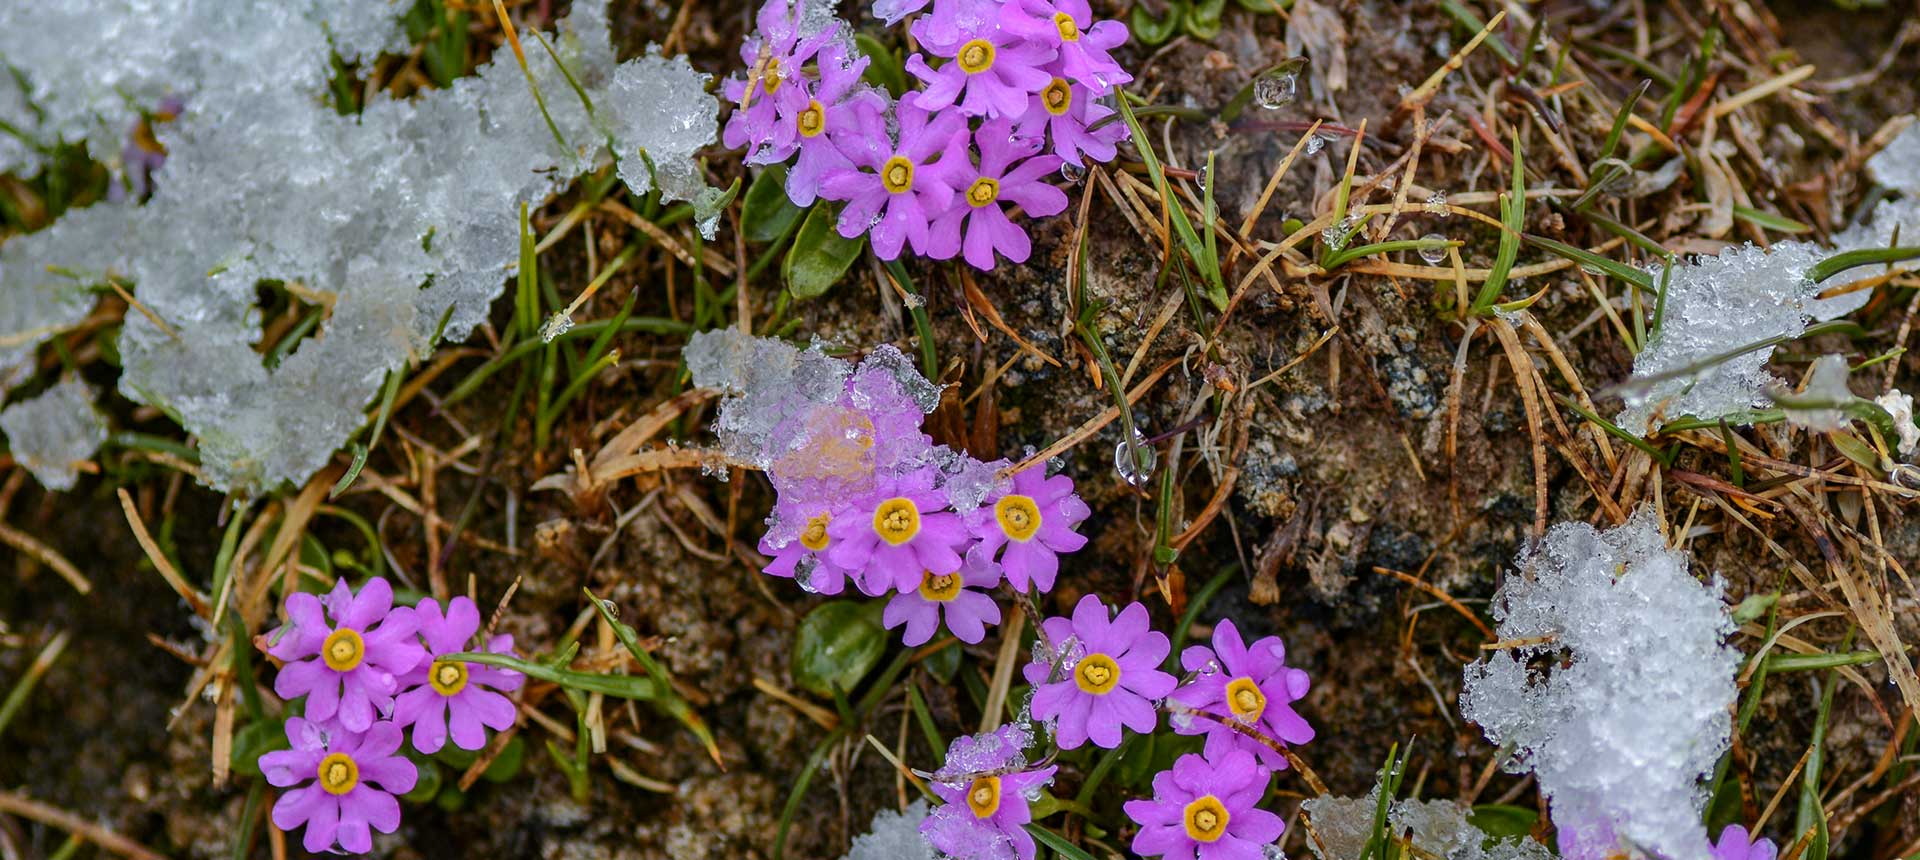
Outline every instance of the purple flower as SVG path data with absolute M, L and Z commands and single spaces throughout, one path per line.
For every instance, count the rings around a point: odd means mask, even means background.
M 1754 839 L 1744 826 L 1736 824 L 1728 826 L 1722 830 L 1718 843 L 1713 846 L 1712 853 L 1713 860 L 1776 860 L 1777 848 L 1771 840 L 1764 838 Z
M 1129 136 L 1129 130 L 1123 122 L 1110 122 L 1096 129 L 1090 128 L 1093 124 L 1114 114 L 1114 110 L 1097 103 L 1093 93 L 1084 86 L 1055 76 L 1040 92 L 1032 97 L 1026 110 L 1017 121 L 1016 136 L 1039 138 L 1045 135 L 1051 139 L 1053 153 L 1069 164 L 1083 168 L 1086 157 L 1099 162 L 1111 161 L 1116 152 L 1116 142 Z
M 383 716 L 391 713 L 399 677 L 426 657 L 415 637 L 417 622 L 413 608 L 392 606 L 392 589 L 384 578 L 368 579 L 356 597 L 343 578 L 324 599 L 303 592 L 292 595 L 285 604 L 290 622 L 269 634 L 269 654 L 285 663 L 275 679 L 274 690 L 283 700 L 307 696 L 306 717 L 321 722 L 336 719 L 349 731 L 365 731 L 374 721 L 376 710 Z
M 1263 860 L 1265 847 L 1275 842 L 1285 829 L 1281 818 L 1256 806 L 1267 790 L 1270 772 L 1244 750 L 1232 750 L 1222 756 L 1182 755 L 1171 768 L 1154 776 L 1154 800 L 1134 800 L 1124 803 L 1125 813 L 1141 826 L 1130 847 L 1139 855 L 1220 860 Z
M 962 642 L 974 644 L 984 641 L 986 625 L 997 625 L 1001 620 L 1001 611 L 991 597 L 981 592 L 967 589 L 990 589 L 999 583 L 999 574 L 995 570 L 967 565 L 958 573 L 937 574 L 925 570 L 918 587 L 896 593 L 889 601 L 883 613 L 884 626 L 889 629 L 906 624 L 903 643 L 908 646 L 918 646 L 932 639 L 943 613 L 949 630 Z
M 841 594 L 851 572 L 862 591 L 872 596 L 886 593 L 887 587 L 870 589 L 860 571 L 849 571 L 831 562 L 826 555 L 833 541 L 827 530 L 835 516 L 847 512 L 830 510 L 823 504 L 814 506 L 809 512 L 783 499 L 776 503 L 776 518 L 782 520 L 795 516 L 803 524 L 798 533 L 782 544 L 775 544 L 775 530 L 771 529 L 761 538 L 759 549 L 772 558 L 763 572 L 774 577 L 794 579 L 808 592 L 829 595 Z
M 1059 74 L 1069 80 L 1088 85 L 1102 93 L 1129 83 L 1134 79 L 1110 54 L 1111 50 L 1125 43 L 1128 37 L 1127 27 L 1118 21 L 1106 20 L 1095 23 L 1088 0 L 1011 0 L 1002 7 L 998 22 L 1005 30 L 1057 51 Z
M 924 93 L 910 93 L 894 104 L 899 135 L 890 138 L 883 117 L 871 113 L 859 114 L 860 128 L 834 140 L 852 166 L 828 172 L 821 183 L 822 197 L 848 202 L 837 221 L 840 234 L 849 239 L 870 231 L 873 250 L 881 259 L 896 259 L 904 243 L 919 253 L 926 253 L 930 220 L 945 211 L 955 194 L 950 172 L 966 161 L 964 149 L 968 137 L 965 118 L 956 112 L 930 113 L 922 103 Z
M 308 852 L 331 851 L 336 843 L 347 853 L 367 853 L 372 846 L 369 828 L 389 834 L 398 828 L 401 813 L 395 796 L 412 790 L 418 777 L 414 763 L 396 754 L 402 740 L 402 729 L 391 721 L 375 722 L 364 734 L 344 731 L 294 716 L 284 726 L 293 749 L 265 753 L 259 761 L 268 783 L 277 787 L 301 786 L 284 792 L 272 808 L 272 823 L 283 832 L 305 825 L 303 844 Z
M 935 71 L 918 52 L 907 60 L 904 68 L 925 83 L 919 99 L 928 110 L 938 110 L 957 104 L 965 115 L 979 117 L 1017 117 L 1026 110 L 1029 95 L 1040 91 L 1052 77 L 1041 68 L 1056 58 L 1055 50 L 1002 29 L 995 20 L 959 21 L 950 16 L 942 19 L 937 8 L 935 15 L 920 19 L 911 29 L 916 38 L 937 55 L 952 59 Z M 952 39 L 942 38 L 949 28 L 956 34 Z
M 525 679 L 520 672 L 478 664 L 436 660 L 444 655 L 468 650 L 467 645 L 480 628 L 480 613 L 470 597 L 452 597 L 443 616 L 439 603 L 431 598 L 422 600 L 416 609 L 421 634 L 426 641 L 429 658 L 401 679 L 408 690 L 397 697 L 393 721 L 401 727 L 412 726 L 413 748 L 428 755 L 440 751 L 450 731 L 455 746 L 467 750 L 479 750 L 486 744 L 486 728 L 503 731 L 515 722 L 517 713 L 513 703 L 497 691 L 517 691 Z M 484 652 L 507 654 L 512 653 L 512 635 L 493 636 L 485 645 Z
M 920 826 L 920 831 L 939 854 L 960 860 L 1033 860 L 1037 847 L 1024 826 L 1032 819 L 1028 800 L 1053 780 L 1057 766 L 1028 770 L 1023 751 L 1029 737 L 1016 725 L 1007 725 L 993 732 L 957 738 L 950 745 L 946 761 L 931 783 L 932 790 L 946 803 L 931 812 Z
M 1002 208 L 1007 201 L 1020 206 L 1029 217 L 1054 216 L 1068 207 L 1067 195 L 1042 180 L 1060 168 L 1061 160 L 1053 155 L 1035 155 L 1039 141 L 1015 137 L 1010 119 L 985 122 L 974 138 L 981 157 L 979 166 L 959 174 L 966 185 L 956 203 L 934 222 L 928 255 L 944 260 L 962 252 L 968 263 L 981 270 L 993 270 L 996 252 L 1015 264 L 1027 261 L 1031 248 L 1026 230 L 1009 219 Z
M 968 537 L 959 515 L 945 510 L 948 504 L 944 494 L 934 489 L 931 468 L 882 479 L 876 493 L 827 525 L 832 542 L 827 559 L 845 569 L 860 571 L 869 584 L 889 583 L 898 592 L 919 588 L 925 571 L 958 571 L 962 565 L 961 550 Z
M 1176 679 L 1159 668 L 1171 648 L 1166 636 L 1151 629 L 1146 607 L 1135 601 L 1110 620 L 1108 608 L 1092 593 L 1079 600 L 1070 619 L 1052 616 L 1043 623 L 1043 630 L 1054 647 L 1068 656 L 1069 678 L 1050 682 L 1051 663 L 1038 661 L 1027 664 L 1022 673 L 1035 688 L 1031 712 L 1036 719 L 1057 720 L 1056 742 L 1061 749 L 1074 749 L 1089 741 L 1109 750 L 1120 744 L 1122 726 L 1141 733 L 1152 733 L 1158 721 L 1153 701 L 1163 698 L 1175 689 Z
M 1013 588 L 1024 593 L 1032 588 L 1042 592 L 1051 591 L 1058 571 L 1058 554 L 1075 552 L 1085 545 L 1087 539 L 1072 529 L 1090 515 L 1090 508 L 1073 492 L 1074 482 L 1067 475 L 1046 476 L 1043 464 L 1012 476 L 1012 491 L 968 514 L 968 528 L 977 541 L 968 553 L 968 563 L 981 566 L 998 565 Z
M 801 115 L 812 101 L 810 82 L 803 76 L 803 67 L 822 47 L 839 36 L 837 27 L 823 27 L 810 32 L 802 32 L 803 21 L 796 19 L 798 8 L 785 0 L 767 0 L 757 15 L 758 33 L 741 44 L 741 57 L 748 70 L 745 77 L 728 79 L 722 88 L 727 100 L 738 107 L 723 130 L 723 142 L 731 148 L 752 149 L 747 160 L 756 163 L 769 163 L 786 159 L 796 148 Z
M 824 176 L 831 172 L 850 168 L 852 164 L 836 143 L 837 139 L 861 133 L 863 116 L 881 117 L 887 108 L 889 100 L 884 93 L 860 84 L 860 75 L 870 61 L 863 55 L 853 59 L 844 43 L 832 42 L 821 48 L 817 56 L 821 79 L 809 102 L 794 117 L 798 156 L 787 177 L 786 188 L 790 200 L 797 206 L 808 207 L 817 199 Z
M 1285 665 L 1285 647 L 1280 637 L 1265 637 L 1247 646 L 1231 620 L 1222 620 L 1213 632 L 1213 647 L 1191 646 L 1182 653 L 1182 664 L 1188 671 L 1200 673 L 1194 681 L 1175 691 L 1170 698 L 1189 707 L 1217 715 L 1256 729 L 1275 740 L 1289 744 L 1304 744 L 1314 737 L 1314 730 L 1290 705 L 1305 696 L 1311 684 L 1305 671 Z M 1234 749 L 1242 749 L 1256 756 L 1263 766 L 1279 771 L 1289 765 L 1281 753 L 1229 725 L 1202 718 L 1172 722 L 1177 733 L 1206 735 L 1205 754 L 1216 759 Z

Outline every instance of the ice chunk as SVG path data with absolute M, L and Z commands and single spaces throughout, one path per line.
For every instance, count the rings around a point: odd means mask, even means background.
M 529 46 L 525 74 L 507 51 L 456 84 L 403 101 L 377 97 L 357 116 L 340 116 L 323 104 L 331 49 L 350 59 L 400 47 L 396 19 L 408 6 L 388 0 L 307 0 L 238 8 L 222 0 L 79 0 L 73 3 L 0 5 L 0 54 L 31 76 L 30 99 L 48 112 L 34 135 L 89 142 L 101 157 L 115 156 L 132 108 L 178 91 L 187 94 L 184 114 L 158 132 L 169 153 L 144 207 L 97 207 L 71 214 L 42 233 L 13 238 L 0 253 L 0 351 L 1 371 L 50 333 L 80 320 L 91 303 L 84 290 L 110 274 L 128 285 L 161 323 L 130 313 L 121 335 L 123 394 L 163 408 L 200 438 L 205 480 L 217 489 L 249 493 L 308 478 L 365 420 L 365 409 L 387 373 L 430 354 L 436 332 L 460 340 L 480 322 L 516 265 L 519 208 L 537 205 L 616 153 L 646 152 L 654 167 L 627 179 L 658 183 L 667 198 L 703 199 L 693 152 L 711 139 L 717 103 L 704 90 L 706 78 L 681 61 L 648 56 L 615 66 L 602 0 L 579 0 L 553 45 L 565 72 L 547 51 Z M 257 285 L 264 280 L 294 284 L 332 306 L 323 328 L 269 370 L 258 356 Z M 533 101 L 527 74 L 541 87 L 559 140 Z M 568 72 L 589 97 L 575 97 Z
M 1838 408 L 1827 408 L 1827 404 L 1847 403 L 1854 397 L 1847 383 L 1849 367 L 1844 357 L 1836 354 L 1826 354 L 1817 359 L 1809 372 L 1809 378 L 1801 393 L 1777 392 L 1774 397 L 1786 404 L 1784 411 L 1789 422 L 1811 430 L 1824 432 L 1838 430 L 1846 426 L 1848 422 L 1847 413 Z
M 1738 653 L 1723 641 L 1734 627 L 1722 600 L 1720 583 L 1702 584 L 1689 573 L 1686 555 L 1666 548 L 1653 511 L 1643 507 L 1624 525 L 1603 533 L 1583 523 L 1563 523 L 1552 528 L 1539 548 L 1522 552 L 1493 605 L 1500 639 L 1528 641 L 1467 667 L 1461 705 L 1466 718 L 1480 725 L 1489 741 L 1513 751 L 1507 766 L 1511 772 L 1533 771 L 1559 830 L 1561 854 L 1569 860 L 1598 860 L 1634 844 L 1655 857 L 1706 858 L 1710 849 L 1700 813 L 1707 798 L 1700 781 L 1729 745 Z
M 1915 424 L 1914 398 L 1896 388 L 1889 390 L 1875 399 L 1875 403 L 1885 409 L 1893 419 L 1898 438 L 1897 451 L 1904 456 L 1912 456 L 1920 445 L 1920 427 Z
M 883 809 L 874 816 L 869 832 L 855 838 L 843 860 L 935 860 L 931 847 L 918 829 L 928 813 L 926 800 L 916 800 L 903 811 Z
M 1450 801 L 1398 799 L 1388 807 L 1388 832 L 1411 843 L 1421 854 L 1446 860 L 1550 860 L 1553 854 L 1544 846 L 1530 838 L 1516 837 L 1490 841 L 1488 835 L 1470 823 L 1464 808 Z M 1372 823 L 1378 807 L 1378 785 L 1365 797 L 1320 796 L 1303 801 L 1302 808 L 1312 822 L 1317 841 L 1309 837 L 1308 844 L 1321 860 L 1351 860 L 1360 856 L 1372 831 Z
M 0 432 L 4 432 L 15 460 L 24 466 L 49 490 L 69 490 L 75 485 L 78 472 L 77 464 L 89 460 L 108 436 L 107 422 L 94 405 L 94 392 L 88 385 L 75 379 L 67 379 L 55 385 L 37 397 L 10 405 L 0 413 Z
M 1920 120 L 1909 124 L 1883 149 L 1867 160 L 1866 168 L 1877 183 L 1910 195 L 1920 195 Z

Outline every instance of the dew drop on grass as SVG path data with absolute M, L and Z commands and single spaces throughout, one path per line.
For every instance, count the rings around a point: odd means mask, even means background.
M 1444 218 L 1450 215 L 1446 193 L 1437 189 L 1428 197 L 1423 206 L 1423 211 L 1427 214 Z
M 562 312 L 556 312 L 543 323 L 539 332 L 541 338 L 544 343 L 550 343 L 573 328 L 574 323 L 570 316 Z
M 1150 479 L 1154 470 L 1157 455 L 1154 449 L 1148 445 L 1144 436 L 1136 429 L 1133 435 L 1133 440 L 1131 445 L 1125 440 L 1116 443 L 1114 462 L 1116 471 L 1123 480 L 1135 487 L 1144 486 Z
M 1264 109 L 1275 110 L 1295 101 L 1298 86 L 1296 73 L 1290 70 L 1270 74 L 1256 80 L 1254 84 L 1254 98 Z
M 1419 251 L 1420 257 L 1429 264 L 1439 264 L 1446 258 L 1446 246 L 1436 244 L 1421 247 Z M 1430 233 L 1420 239 L 1424 242 L 1443 242 L 1447 241 L 1446 237 L 1437 233 Z
M 1317 134 L 1309 138 L 1306 145 L 1305 154 L 1310 156 L 1318 153 L 1325 147 L 1326 139 Z

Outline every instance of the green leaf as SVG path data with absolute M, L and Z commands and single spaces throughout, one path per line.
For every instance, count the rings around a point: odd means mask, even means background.
M 1469 812 L 1469 822 L 1482 831 L 1492 840 L 1528 836 L 1538 820 L 1538 813 L 1535 809 L 1503 804 L 1481 804 L 1473 807 Z
M 1226 0 L 1199 0 L 1188 9 L 1184 19 L 1184 25 L 1187 32 L 1194 37 L 1203 40 L 1211 40 L 1218 35 L 1221 29 L 1221 20 Z
M 751 242 L 762 243 L 772 242 L 786 233 L 806 212 L 790 202 L 784 187 L 788 169 L 783 163 L 766 166 L 749 186 L 743 205 L 742 228 L 746 239 Z
M 285 733 L 284 722 L 277 720 L 262 720 L 248 723 L 234 733 L 230 755 L 231 768 L 236 773 L 258 777 L 263 775 L 258 763 L 260 757 L 269 752 L 289 749 L 290 745 Z
M 1523 237 L 1527 242 L 1582 265 L 1600 270 L 1614 278 L 1633 285 L 1642 290 L 1653 291 L 1654 285 L 1649 274 L 1637 268 L 1558 241 L 1529 234 Z
M 837 600 L 822 604 L 806 615 L 796 632 L 791 661 L 791 670 L 795 683 L 816 695 L 831 696 L 836 687 L 843 692 L 852 690 L 874 667 L 885 653 L 888 636 L 867 604 L 847 600 Z M 871 606 L 882 606 L 876 600 Z
M 1840 253 L 1827 257 L 1808 270 L 1807 278 L 1815 283 L 1823 282 L 1845 270 L 1861 266 L 1884 263 L 1890 264 L 1920 257 L 1920 246 L 1866 249 Z
M 671 678 L 664 668 L 639 644 L 637 632 L 630 626 L 621 622 L 615 617 L 611 603 L 600 599 L 589 590 L 582 588 L 583 592 L 625 648 L 643 668 L 660 693 L 654 699 L 655 707 L 681 722 L 700 739 L 717 764 L 722 760 L 710 730 L 695 710 L 674 690 Z
M 1168 40 L 1179 28 L 1185 16 L 1188 4 L 1187 0 L 1169 0 L 1165 16 L 1156 20 L 1141 3 L 1134 3 L 1130 15 L 1130 29 L 1135 39 L 1148 46 L 1156 46 Z
M 857 33 L 854 37 L 856 47 L 861 54 L 869 58 L 870 62 L 862 76 L 863 80 L 872 85 L 884 88 L 896 99 L 908 89 L 907 79 L 900 58 L 876 39 L 864 33 Z
M 517 735 L 511 738 L 499 754 L 482 774 L 480 778 L 493 783 L 504 783 L 518 775 L 524 764 L 526 745 L 522 736 Z
M 960 648 L 950 647 L 939 650 L 922 661 L 921 666 L 930 676 L 944 684 L 951 684 L 959 668 L 962 652 Z
M 1033 824 L 1024 825 L 1035 840 L 1045 845 L 1065 860 L 1094 860 L 1091 854 L 1067 841 L 1064 837 L 1046 828 Z
M 402 795 L 400 799 L 411 804 L 423 804 L 435 798 L 441 789 L 443 782 L 443 774 L 439 765 L 430 759 L 418 758 L 409 754 L 408 758 L 413 759 L 418 774 L 415 786 L 412 790 Z
M 1812 227 L 1801 222 L 1779 215 L 1736 205 L 1732 209 L 1734 217 L 1771 231 L 1792 234 L 1811 233 Z
M 1293 4 L 1293 0 L 1235 0 L 1241 8 L 1254 13 L 1276 13 L 1277 11 L 1290 9 Z
M 530 677 L 584 692 L 596 692 L 620 698 L 649 701 L 656 697 L 657 690 L 653 681 L 645 677 L 580 672 L 531 662 L 503 654 L 463 652 L 442 656 L 440 660 L 483 664 L 518 671 Z
M 841 279 L 866 247 L 865 234 L 855 239 L 847 239 L 841 236 L 835 227 L 838 212 L 832 207 L 822 204 L 814 206 L 807 216 L 787 253 L 783 263 L 783 276 L 789 290 L 796 299 L 812 298 L 824 294 Z
M 1767 672 L 1772 673 L 1838 668 L 1845 666 L 1864 665 L 1881 661 L 1881 654 L 1871 650 L 1856 650 L 1842 653 L 1799 654 L 1769 654 L 1765 660 Z

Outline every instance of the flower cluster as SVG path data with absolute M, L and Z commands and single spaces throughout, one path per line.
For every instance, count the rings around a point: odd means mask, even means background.
M 1027 231 L 1006 214 L 1010 203 L 1034 218 L 1059 214 L 1068 206 L 1066 194 L 1044 181 L 1057 170 L 1110 160 L 1127 131 L 1099 101 L 1133 79 L 1109 53 L 1127 40 L 1127 27 L 1116 21 L 1094 21 L 1087 0 L 935 0 L 931 13 L 916 18 L 908 29 L 926 54 L 915 52 L 904 65 L 920 87 L 897 98 L 861 82 L 868 65 L 825 0 L 767 0 L 757 17 L 758 31 L 740 48 L 746 74 L 726 81 L 724 94 L 736 107 L 722 134 L 726 145 L 747 150 L 748 163 L 771 164 L 794 160 L 785 185 L 790 200 L 802 207 L 823 199 L 842 203 L 837 230 L 848 239 L 869 234 L 875 254 L 891 261 L 905 248 L 939 260 L 960 256 L 979 269 L 994 269 L 997 255 L 1021 264 L 1031 252 Z M 928 0 L 880 0 L 874 10 L 892 24 L 928 5 Z
M 480 613 L 471 598 L 455 597 L 444 607 L 429 597 L 416 607 L 394 606 L 392 588 L 383 578 L 372 578 L 356 594 L 343 580 L 325 597 L 296 592 L 286 600 L 287 623 L 268 635 L 267 653 L 283 664 L 274 682 L 274 692 L 288 701 L 305 698 L 304 716 L 289 718 L 285 728 L 292 749 L 262 754 L 259 765 L 270 784 L 287 789 L 273 807 L 272 820 L 283 831 L 305 826 L 303 845 L 310 853 L 335 849 L 361 854 L 371 849 L 370 829 L 390 834 L 401 818 L 396 796 L 414 789 L 417 767 L 399 752 L 404 730 L 410 727 L 413 747 L 421 753 L 437 753 L 450 735 L 455 746 L 474 751 L 486 745 L 486 729 L 504 730 L 516 720 L 516 707 L 501 693 L 517 690 L 525 679 L 519 672 L 439 659 L 466 650 L 480 629 Z M 511 653 L 513 637 L 501 634 L 485 642 L 485 652 Z
M 925 404 L 912 393 L 929 385 L 890 348 L 882 348 L 845 377 L 835 398 L 781 406 L 784 417 L 769 434 L 783 440 L 782 451 L 771 458 L 767 471 L 778 496 L 759 549 L 771 559 L 766 574 L 796 580 L 805 591 L 840 594 L 850 582 L 866 596 L 891 596 L 882 616 L 886 628 L 905 627 L 904 643 L 915 646 L 930 641 L 941 624 L 963 643 L 983 642 L 987 626 L 1001 623 L 1002 612 L 989 593 L 1003 581 L 1019 592 L 1051 590 L 1058 570 L 1058 555 L 1079 550 L 1087 540 L 1074 529 L 1091 511 L 1073 492 L 1073 480 L 1063 475 L 1048 476 L 1042 463 L 1001 480 L 997 472 L 1006 462 L 987 463 L 934 444 L 921 430 Z

